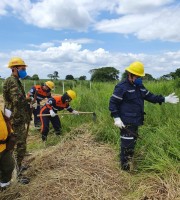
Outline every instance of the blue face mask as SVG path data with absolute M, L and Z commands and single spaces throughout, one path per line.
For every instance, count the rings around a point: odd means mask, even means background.
M 18 72 L 19 78 L 24 79 L 27 75 L 27 74 L 26 70 L 18 70 Z
M 135 85 L 138 86 L 142 85 L 142 78 L 136 78 L 134 82 Z

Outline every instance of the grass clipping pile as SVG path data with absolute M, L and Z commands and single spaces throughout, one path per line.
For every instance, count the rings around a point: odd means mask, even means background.
M 124 176 L 121 176 L 121 171 L 119 170 L 113 149 L 107 145 L 101 144 L 94 141 L 93 136 L 89 133 L 79 129 L 75 129 L 78 134 L 71 134 L 71 138 L 65 140 L 53 147 L 49 147 L 33 155 L 29 160 L 31 167 L 28 169 L 27 174 L 31 178 L 31 182 L 27 185 L 16 184 L 16 186 L 12 185 L 11 189 L 12 193 L 9 191 L 5 199 L 16 199 L 27 199 L 40 200 L 59 199 L 63 200 L 78 199 L 120 199 L 123 192 L 127 189 L 123 182 L 127 182 Z

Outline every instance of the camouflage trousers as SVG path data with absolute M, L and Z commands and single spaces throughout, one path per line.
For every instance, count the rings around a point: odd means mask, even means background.
M 14 160 L 12 156 L 12 152 L 5 150 L 2 152 L 0 152 L 0 182 L 2 183 L 6 183 L 10 181 L 12 177 L 12 173 L 14 169 Z
M 26 151 L 27 142 L 26 144 L 27 134 L 25 124 L 26 123 L 21 123 L 23 124 L 19 124 L 17 125 L 13 124 L 12 126 L 14 133 L 18 134 L 17 135 L 17 139 L 15 153 L 16 154 L 17 164 L 19 168 L 20 169 L 22 161 L 23 161 Z

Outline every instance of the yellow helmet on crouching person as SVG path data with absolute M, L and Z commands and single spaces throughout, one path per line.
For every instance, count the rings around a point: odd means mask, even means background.
M 54 83 L 52 81 L 48 81 L 44 83 L 46 84 L 45 85 L 52 90 L 54 89 Z
M 140 76 L 140 77 L 145 76 L 144 69 L 144 64 L 138 61 L 134 61 L 136 62 L 131 63 L 125 70 L 135 75 Z
M 65 92 L 67 93 L 67 94 L 73 101 L 76 97 L 76 93 L 72 90 L 69 90 Z
M 11 58 L 8 65 L 8 68 L 11 68 L 15 66 L 26 66 L 27 68 L 27 66 L 24 61 L 20 58 L 18 57 L 13 57 L 15 58 Z
M 62 96 L 62 101 L 63 103 L 68 102 L 69 102 L 74 99 L 76 98 L 76 94 L 73 90 L 69 90 L 65 92 Z

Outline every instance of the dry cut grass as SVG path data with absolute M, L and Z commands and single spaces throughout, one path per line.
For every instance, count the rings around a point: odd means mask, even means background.
M 159 176 L 155 174 L 146 174 L 138 173 L 134 174 L 121 171 L 118 164 L 117 153 L 112 147 L 107 144 L 102 144 L 95 141 L 90 129 L 90 125 L 82 125 L 82 126 L 74 130 L 59 143 L 55 146 L 51 146 L 34 152 L 32 156 L 26 158 L 26 161 L 30 166 L 25 175 L 31 178 L 31 182 L 27 185 L 22 185 L 14 181 L 11 186 L 5 191 L 0 193 L 0 199 L 3 200 L 179 200 L 179 175 L 165 178 Z
M 23 200 L 27 199 L 40 200 L 48 200 L 52 199 L 54 200 L 93 199 L 121 199 L 124 192 L 129 189 L 128 181 L 129 175 L 119 170 L 114 150 L 109 146 L 95 142 L 92 135 L 88 131 L 86 126 L 84 129 L 76 129 L 75 132 L 82 133 L 84 134 L 77 134 L 76 137 L 62 141 L 62 142 L 54 147 L 50 147 L 36 153 L 27 161 L 31 166 L 26 174 L 31 178 L 30 184 L 24 186 L 17 184 L 12 185 L 7 191 L 6 199 L 19 199 Z

